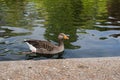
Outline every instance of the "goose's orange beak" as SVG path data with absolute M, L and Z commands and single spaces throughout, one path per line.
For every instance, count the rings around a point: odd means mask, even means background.
M 65 35 L 64 34 L 64 39 L 69 39 L 69 37 Z

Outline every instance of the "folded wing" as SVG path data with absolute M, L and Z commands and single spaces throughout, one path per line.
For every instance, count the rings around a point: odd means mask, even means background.
M 37 49 L 43 49 L 48 51 L 52 51 L 54 48 L 56 46 L 47 41 L 35 40 L 27 40 L 24 42 L 27 42 L 33 46 Z

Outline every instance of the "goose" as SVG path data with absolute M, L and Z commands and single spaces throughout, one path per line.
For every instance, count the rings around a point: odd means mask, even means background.
M 28 46 L 32 53 L 46 54 L 56 54 L 64 51 L 64 42 L 62 41 L 69 39 L 69 37 L 63 33 L 60 33 L 58 36 L 58 41 L 59 41 L 58 45 L 53 44 L 48 41 L 36 40 L 31 39 L 33 40 L 26 40 L 23 42 L 26 42 Z

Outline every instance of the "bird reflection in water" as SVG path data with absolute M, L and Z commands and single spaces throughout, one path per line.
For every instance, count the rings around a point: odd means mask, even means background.
M 34 60 L 47 59 L 64 59 L 63 54 L 64 54 L 64 50 L 63 52 L 61 52 L 57 54 L 38 54 L 36 53 L 26 54 L 26 60 L 32 60 L 30 59 Z

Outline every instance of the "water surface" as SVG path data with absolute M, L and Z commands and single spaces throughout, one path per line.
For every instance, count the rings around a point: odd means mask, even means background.
M 17 1 L 12 0 L 8 1 L 4 0 L 0 0 L 0 60 L 19 60 L 32 59 L 36 59 L 67 58 L 76 58 L 97 57 L 107 57 L 120 56 L 120 21 L 120 1 L 116 0 L 95 0 L 89 0 L 91 1 L 85 0 L 52 0 L 54 1 L 46 0 L 28 0 Z M 28 46 L 24 43 L 24 39 L 38 39 L 51 41 L 53 44 L 57 44 L 57 35 L 62 32 L 68 35 L 69 35 L 70 39 L 66 41 L 65 42 L 65 51 L 60 55 L 48 56 L 34 55 L 36 56 L 21 54 L 22 52 L 29 51 Z

